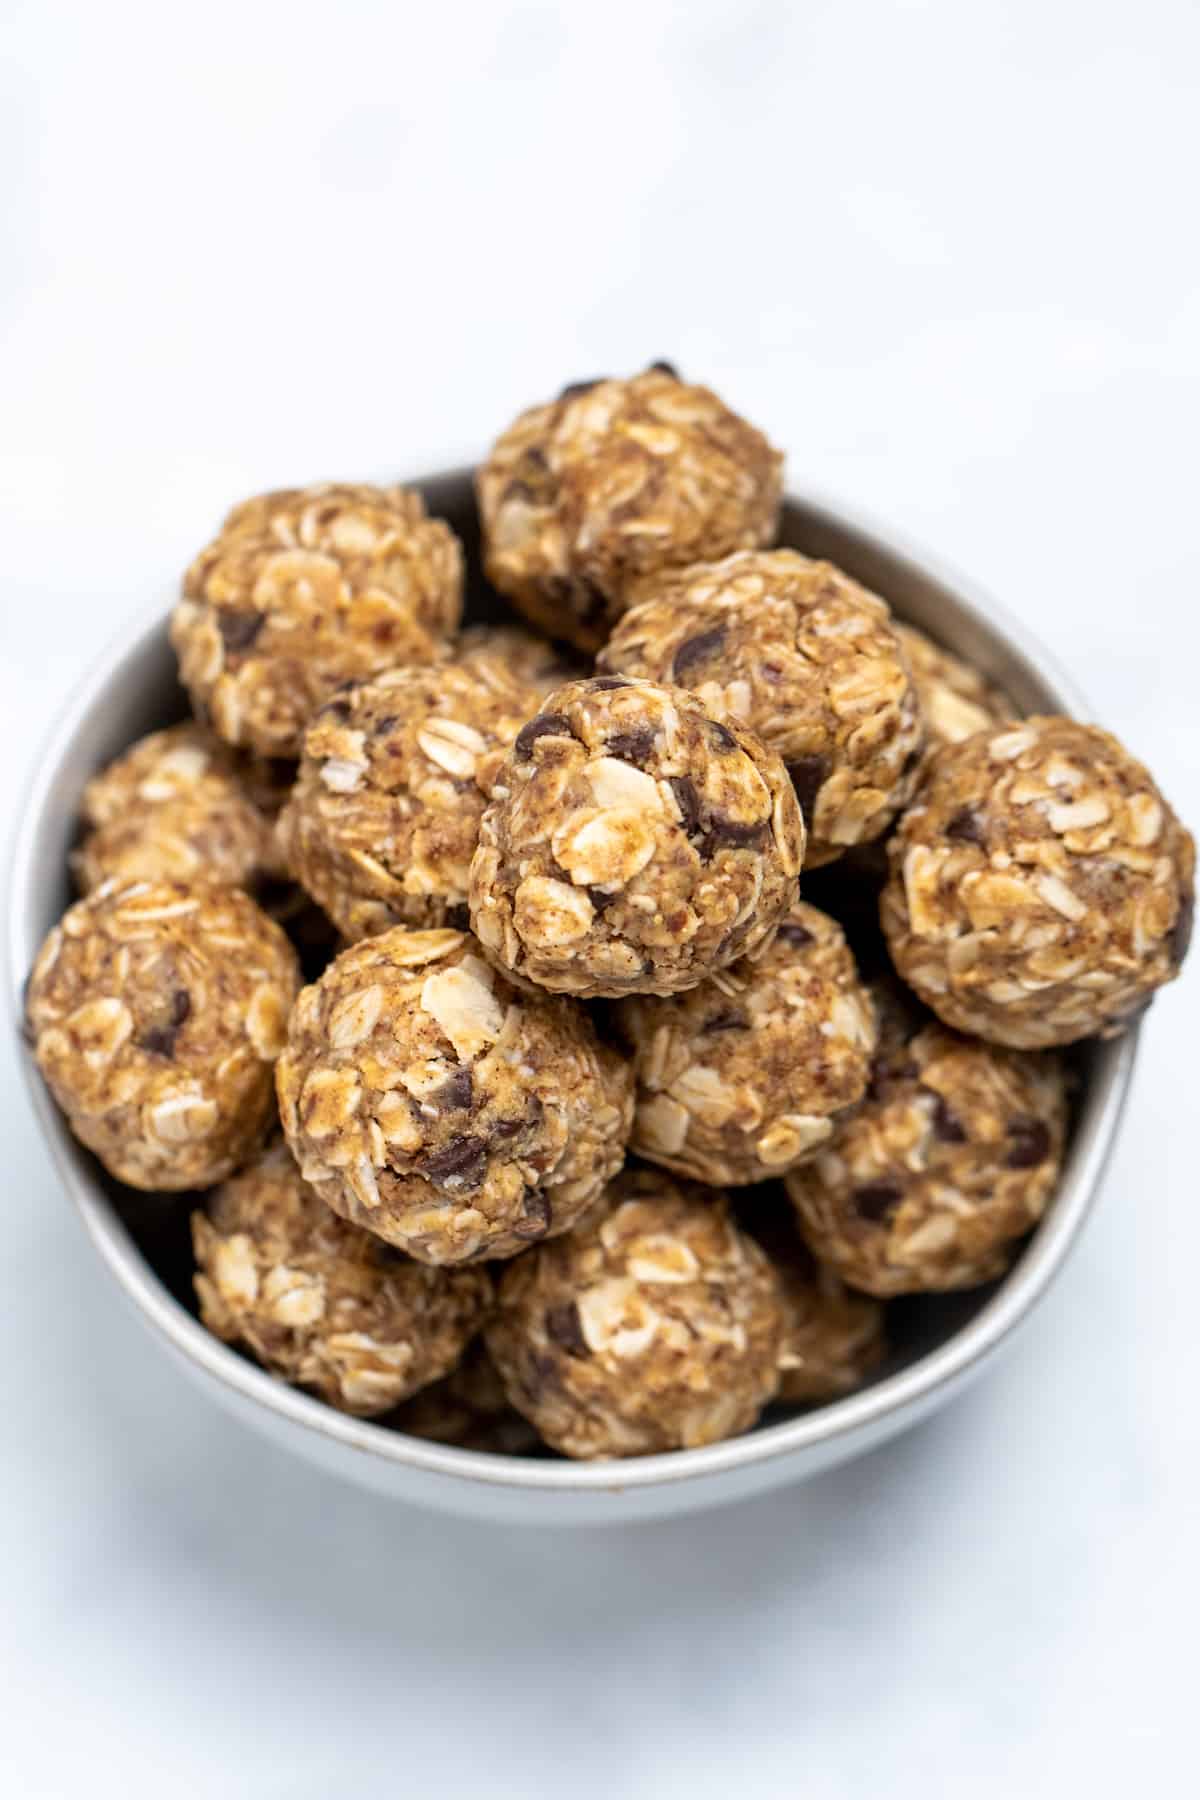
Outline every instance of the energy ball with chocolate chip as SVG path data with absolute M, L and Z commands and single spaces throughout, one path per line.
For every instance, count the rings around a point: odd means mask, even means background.
M 601 1043 L 584 1012 L 567 1001 L 521 995 L 491 968 L 465 933 L 397 928 L 346 950 L 296 1004 L 277 1076 L 283 1128 L 305 1176 L 333 1209 L 424 1262 L 438 1264 L 509 1256 L 574 1224 L 623 1162 L 632 1111 L 632 1076 L 624 1063 Z
M 562 647 L 517 625 L 478 625 L 463 631 L 455 647 L 453 659 L 456 664 L 467 667 L 499 664 L 512 679 L 535 690 L 540 699 L 565 682 L 584 676 L 590 672 L 589 664 Z
M 384 1413 L 453 1370 L 482 1323 L 492 1300 L 492 1282 L 485 1270 L 437 1270 L 403 1257 L 369 1233 L 338 1218 L 304 1181 L 286 1145 L 278 1141 L 209 1197 L 205 1211 L 192 1214 L 192 1233 L 198 1272 L 194 1282 L 204 1325 L 223 1341 L 243 1343 L 268 1371 L 315 1392 L 333 1407 L 365 1417 Z
M 418 1393 L 385 1422 L 394 1429 L 425 1440 L 493 1454 L 522 1455 L 536 1449 L 540 1441 L 531 1424 L 511 1406 L 498 1373 L 482 1341 L 477 1341 L 451 1375 Z
M 465 921 L 469 872 L 483 810 L 498 770 L 522 723 L 538 709 L 538 693 L 507 673 L 499 662 L 479 655 L 468 664 L 448 662 L 435 669 L 399 669 L 341 693 L 322 708 L 307 731 L 299 777 L 279 825 L 279 841 L 291 872 L 350 941 L 373 935 L 402 923 L 433 926 Z
M 615 1010 L 617 1028 L 632 1048 L 638 1095 L 630 1147 L 638 1155 L 700 1182 L 742 1186 L 777 1176 L 813 1154 L 830 1137 L 839 1114 L 859 1100 L 865 1088 L 876 1040 L 874 1009 L 839 926 L 826 915 L 798 901 L 767 948 L 682 995 L 625 999 Z
M 783 763 L 750 732 L 713 721 L 685 691 L 613 676 L 567 684 L 545 699 L 542 711 L 521 728 L 483 819 L 469 884 L 472 924 L 483 945 L 502 967 L 545 988 L 587 997 L 679 992 L 767 943 L 793 901 L 804 850 L 804 826 Z
M 792 550 L 746 552 L 644 580 L 633 590 L 633 602 L 597 663 L 603 669 L 686 687 L 711 716 L 749 728 L 785 760 L 796 786 L 808 830 L 807 866 L 815 867 L 883 834 L 914 789 L 924 733 L 916 692 L 885 603 L 828 563 L 814 561 Z
M 276 759 L 299 756 L 305 726 L 316 709 L 344 682 L 364 679 L 396 665 L 431 663 L 443 653 L 460 620 L 463 577 L 462 549 L 447 525 L 427 517 L 421 496 L 400 486 L 328 485 L 268 493 L 237 506 L 188 571 L 171 626 L 171 637 L 193 705 L 225 741 Z
M 1118 1032 L 1180 968 L 1188 945 L 1194 900 L 1195 845 L 1145 770 L 1107 731 L 1061 717 L 1036 717 L 941 747 L 931 759 L 916 802 L 902 819 L 889 845 L 890 878 L 881 898 L 881 919 L 893 961 L 901 976 L 946 1024 L 994 1042 L 1020 1048 L 1047 1047 Z
M 577 1230 L 529 1253 L 504 1272 L 486 1341 L 512 1401 L 553 1447 L 576 1459 L 617 1458 L 703 1446 L 748 1430 L 777 1389 L 783 1317 L 777 1280 L 762 1249 L 734 1225 L 724 1198 L 644 1169 L 626 1172 Z
M 886 997 L 880 1009 L 881 1038 L 867 1097 L 812 1162 L 789 1173 L 785 1183 L 812 1252 L 854 1287 L 878 1296 L 967 1288 L 999 1276 L 1007 1266 L 1013 1242 L 1037 1224 L 1053 1192 L 1061 1166 L 1066 1117 L 1064 1077 L 1057 1057 L 1000 1049 L 955 1034 Z
M 139 1189 L 173 1191 L 205 1187 L 226 1177 L 254 1151 L 273 1115 L 272 1069 L 285 1041 L 286 1024 L 299 984 L 296 956 L 283 932 L 239 889 L 113 880 L 71 908 L 43 945 L 30 978 L 26 1010 L 37 1062 L 72 1130 L 115 1177 Z
M 624 610 L 626 585 L 636 576 L 767 543 L 774 535 L 780 501 L 782 458 L 763 435 L 731 411 L 710 389 L 686 383 L 664 364 L 630 378 L 573 382 L 553 402 L 526 410 L 500 438 L 476 476 L 488 577 L 540 630 L 594 652 Z
M 108 879 L 193 882 L 206 881 L 236 886 L 254 883 L 273 863 L 270 826 L 241 788 L 231 754 L 201 726 L 187 722 L 145 737 L 89 782 L 80 803 L 86 834 L 70 862 L 78 885 L 86 894 Z
M 958 742 L 980 730 L 1014 719 L 1018 713 L 1010 700 L 966 661 L 939 646 L 918 629 L 896 622 L 894 627 L 911 672 L 924 722 L 929 749 L 944 743 Z

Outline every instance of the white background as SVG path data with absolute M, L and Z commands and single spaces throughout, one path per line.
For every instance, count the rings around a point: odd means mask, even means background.
M 235 497 L 293 479 L 409 472 L 482 445 L 521 406 L 574 379 L 667 356 L 712 383 L 789 450 L 791 480 L 839 493 L 941 551 L 1033 624 L 1195 824 L 1200 820 L 1197 221 L 1199 8 L 1185 0 L 907 4 L 465 5 L 9 4 L 0 23 L 0 634 L 3 801 L 14 806 L 47 716 L 96 648 L 174 577 Z M 1103 1204 L 1071 1267 L 998 1373 L 902 1443 L 805 1488 L 683 1523 L 578 1535 L 487 1529 L 389 1506 L 308 1471 L 213 1412 L 126 1315 L 66 1210 L 6 1063 L 0 1309 L 1 1764 L 21 1796 L 619 1795 L 864 1797 L 1185 1794 L 1194 1778 L 1200 1440 L 1195 971 L 1150 1017 L 1135 1101 Z

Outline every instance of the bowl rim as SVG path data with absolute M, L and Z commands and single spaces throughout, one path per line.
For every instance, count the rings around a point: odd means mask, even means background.
M 935 1349 L 855 1394 L 714 1445 L 610 1462 L 540 1461 L 428 1442 L 338 1411 L 263 1370 L 209 1333 L 169 1292 L 139 1250 L 98 1181 L 88 1177 L 60 1114 L 23 1042 L 18 1053 L 37 1122 L 89 1238 L 123 1294 L 167 1347 L 251 1408 L 263 1406 L 277 1418 L 367 1458 L 462 1482 L 533 1492 L 616 1492 L 699 1481 L 810 1450 L 834 1461 L 840 1439 L 862 1437 L 864 1444 L 924 1412 L 994 1353 L 1041 1300 L 1060 1271 L 1093 1206 L 1136 1065 L 1138 1024 L 1104 1046 L 1091 1078 L 1086 1122 L 1080 1122 L 1064 1179 L 1015 1269 L 976 1314 Z M 125 662 L 163 634 L 166 609 L 161 601 L 124 624 L 80 680 L 41 746 L 11 843 L 8 887 L 9 1006 L 19 1041 L 24 1023 L 24 987 L 41 936 L 32 933 L 39 873 L 34 861 L 37 842 L 57 774 L 85 718 Z M 946 563 L 829 495 L 808 487 L 788 490 L 783 499 L 940 586 L 984 634 L 1001 636 L 1053 689 L 1061 711 L 1086 718 L 1090 711 L 1073 682 L 1021 622 Z M 462 481 L 473 469 L 465 464 L 409 478 L 417 486 Z

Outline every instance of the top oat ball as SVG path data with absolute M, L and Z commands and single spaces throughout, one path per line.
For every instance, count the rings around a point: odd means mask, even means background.
M 429 663 L 441 656 L 461 617 L 463 574 L 462 548 L 447 525 L 427 517 L 421 496 L 402 487 L 329 484 L 270 493 L 239 504 L 189 569 L 171 624 L 171 637 L 194 707 L 227 742 L 273 757 L 298 757 L 307 720 L 341 683 L 366 678 L 395 665 Z
M 1195 846 L 1146 771 L 1109 732 L 1071 719 L 1043 715 L 980 733 L 934 752 L 914 805 L 905 813 L 888 847 L 891 874 L 880 901 L 881 920 L 895 968 L 945 1024 L 997 1044 L 1028 1050 L 1118 1032 L 1180 968 L 1188 944 L 1194 900 Z
M 609 676 L 566 684 L 544 699 L 542 711 L 523 726 L 494 784 L 470 872 L 472 927 L 494 961 L 519 980 L 586 998 L 679 992 L 768 943 L 794 900 L 806 840 L 799 806 L 781 760 L 748 731 L 712 720 L 683 689 Z
M 592 652 L 601 646 L 626 605 L 624 590 L 630 578 L 770 542 L 775 531 L 781 493 L 782 457 L 760 432 L 730 410 L 710 389 L 685 383 L 668 364 L 657 363 L 633 378 L 579 382 L 565 388 L 555 401 L 526 410 L 499 439 L 476 475 L 488 577 L 538 628 Z
M 711 715 L 750 729 L 782 757 L 795 784 L 808 832 L 806 867 L 815 867 L 882 835 L 915 789 L 924 731 L 914 682 L 885 602 L 828 562 L 817 561 L 790 549 L 738 552 L 721 560 L 644 578 L 630 590 L 631 603 L 598 661 L 598 668 L 687 687 Z

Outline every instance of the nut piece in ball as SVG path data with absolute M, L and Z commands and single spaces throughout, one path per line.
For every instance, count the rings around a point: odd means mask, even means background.
M 889 845 L 890 878 L 881 898 L 881 919 L 893 961 L 901 976 L 947 1025 L 1021 1049 L 1063 1045 L 1088 1036 L 1114 1034 L 1178 973 L 1188 944 L 1194 899 L 1195 846 L 1144 768 L 1107 731 L 1061 717 L 1034 717 L 942 747 L 932 756 L 916 802 L 903 817 Z
M 231 753 L 200 725 L 186 722 L 143 738 L 88 783 L 80 805 L 87 834 L 70 861 L 79 888 L 86 894 L 108 879 L 215 883 L 235 886 L 252 885 L 275 865 L 269 823 L 243 790 Z
M 631 594 L 632 603 L 597 662 L 600 668 L 688 688 L 709 715 L 750 729 L 784 759 L 795 782 L 808 833 L 806 865 L 813 868 L 883 834 L 913 792 L 924 737 L 916 690 L 885 603 L 830 564 L 787 550 L 750 552 L 641 580 Z
M 860 1099 L 866 1085 L 876 1041 L 874 1010 L 839 925 L 817 909 L 797 901 L 768 948 L 682 995 L 629 998 L 614 1008 L 617 1028 L 633 1051 L 638 1093 L 630 1148 L 640 1156 L 696 1180 L 719 1185 L 743 1185 L 775 1177 L 809 1157 L 831 1136 L 838 1116 Z
M 476 476 L 488 576 L 499 591 L 544 632 L 593 652 L 602 644 L 625 605 L 624 590 L 633 577 L 768 543 L 774 534 L 780 501 L 782 457 L 759 432 L 735 414 L 708 388 L 687 384 L 662 365 L 630 378 L 573 383 L 553 402 L 525 411 L 497 442 Z
M 1038 1222 L 1054 1190 L 1061 1164 L 1066 1120 L 1064 1081 L 1058 1058 L 1000 1049 L 966 1038 L 922 1018 L 885 993 L 881 998 L 881 1040 L 867 1097 L 811 1163 L 790 1172 L 785 1181 L 803 1233 L 814 1254 L 855 1287 L 878 1296 L 969 1288 L 1003 1274 L 1014 1242 Z
M 766 942 L 795 898 L 805 832 L 794 792 L 780 759 L 747 730 L 713 721 L 686 692 L 615 676 L 567 684 L 543 701 L 543 710 L 520 730 L 484 818 L 471 872 L 470 899 L 473 928 L 491 955 L 505 968 L 546 988 L 592 997 L 685 990 Z
M 394 929 L 345 951 L 296 1004 L 277 1077 L 284 1131 L 306 1177 L 332 1208 L 424 1262 L 445 1263 L 509 1256 L 574 1224 L 622 1164 L 632 1113 L 632 1075 L 624 1063 L 601 1043 L 584 1012 L 569 1002 L 518 993 L 482 958 L 474 941 L 461 932 Z
M 370 936 L 402 923 L 425 926 L 465 923 L 469 872 L 482 814 L 498 768 L 523 722 L 538 709 L 537 691 L 509 676 L 499 662 L 479 655 L 468 664 L 448 662 L 435 669 L 409 668 L 390 671 L 370 683 L 346 689 L 325 704 L 308 728 L 299 776 L 279 825 L 279 840 L 291 872 L 350 941 Z
M 611 1188 L 600 1206 L 573 1232 L 533 1251 L 506 1269 L 486 1341 L 512 1401 L 552 1446 L 577 1459 L 626 1457 L 710 1444 L 749 1429 L 776 1391 L 783 1320 L 776 1278 L 762 1249 L 735 1226 L 722 1196 L 679 1184 L 656 1171 L 629 1170 Z
M 230 1174 L 254 1150 L 273 1115 L 272 1067 L 284 1044 L 288 1016 L 299 985 L 296 956 L 284 933 L 238 889 L 109 881 L 71 908 L 43 945 L 30 978 L 26 1012 L 38 1065 L 74 1133 L 117 1178 L 139 1189 L 172 1191 L 206 1187 Z
M 942 648 L 918 629 L 895 621 L 894 628 L 911 671 L 930 749 L 945 743 L 957 742 L 981 730 L 1014 719 L 1018 713 L 1010 700 L 963 659 Z
M 427 517 L 420 495 L 405 488 L 331 484 L 271 493 L 238 505 L 188 570 L 171 625 L 171 637 L 193 705 L 225 741 L 276 759 L 299 756 L 305 725 L 318 707 L 345 681 L 364 679 L 395 665 L 429 663 L 442 654 L 461 616 L 463 566 L 461 547 L 447 525 Z
M 198 1272 L 194 1282 L 204 1325 L 223 1341 L 243 1343 L 266 1369 L 288 1381 L 313 1390 L 330 1405 L 360 1416 L 380 1415 L 453 1370 L 486 1315 L 492 1296 L 491 1278 L 482 1269 L 442 1270 L 416 1263 L 334 1214 L 304 1181 L 287 1147 L 277 1140 L 248 1167 L 215 1190 L 204 1211 L 193 1214 L 192 1229 Z

